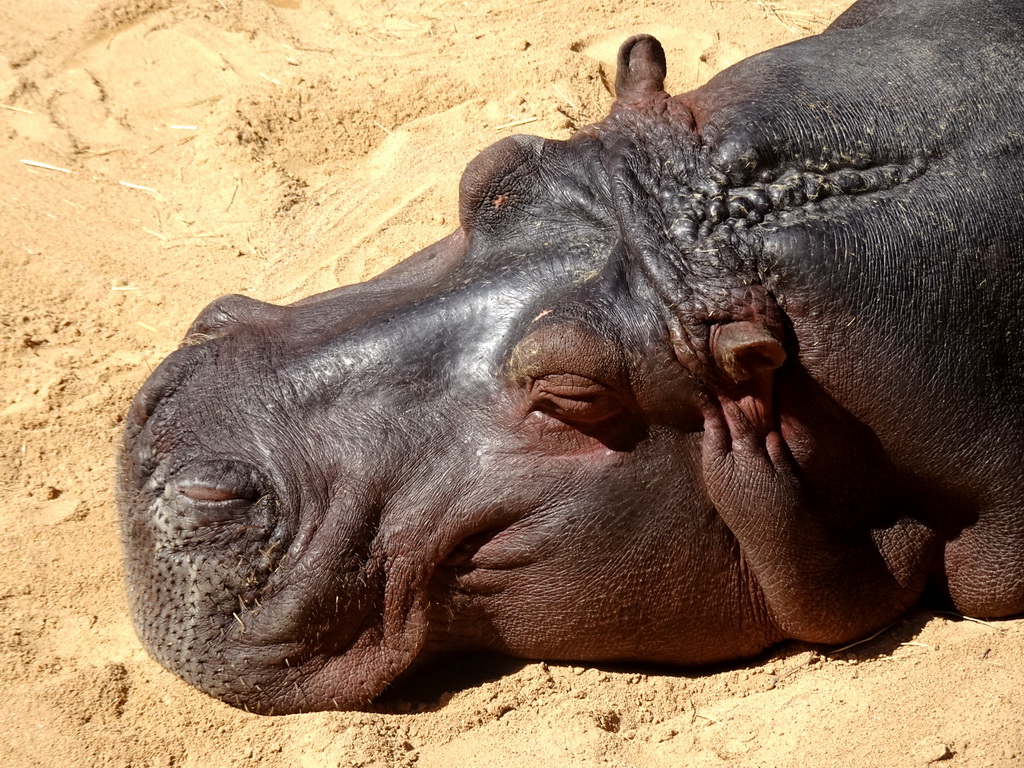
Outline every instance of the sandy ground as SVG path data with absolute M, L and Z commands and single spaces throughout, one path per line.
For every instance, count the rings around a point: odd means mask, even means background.
M 116 444 L 129 397 L 210 299 L 233 291 L 279 302 L 367 277 L 447 233 L 454 227 L 458 173 L 476 152 L 515 129 L 560 138 L 606 112 L 616 45 L 630 33 L 652 31 L 667 44 L 671 91 L 687 90 L 741 57 L 822 29 L 847 3 L 843 0 L 525 1 L 179 0 L 36 0 L 0 3 L 0 428 L 4 457 L 0 473 L 0 765 L 8 766 L 797 766 L 1014 766 L 1024 762 L 1024 620 L 979 624 L 920 610 L 867 645 L 836 654 L 791 643 L 752 663 L 715 671 L 628 670 L 486 661 L 439 668 L 369 712 L 259 718 L 232 709 L 188 687 L 148 658 L 135 639 L 125 607 L 112 485 Z

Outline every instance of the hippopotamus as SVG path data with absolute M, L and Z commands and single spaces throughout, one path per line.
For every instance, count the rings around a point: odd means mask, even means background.
M 215 698 L 261 714 L 360 708 L 425 661 L 478 648 L 528 659 L 699 665 L 750 657 L 787 638 L 825 645 L 855 641 L 898 619 L 926 593 L 968 616 L 1003 617 L 1024 611 L 1024 132 L 1024 93 L 1020 87 L 1024 9 L 1016 0 L 861 0 L 818 35 L 748 58 L 688 94 L 668 95 L 664 49 L 651 35 L 632 36 L 620 48 L 611 114 L 563 141 L 511 135 L 482 152 L 461 177 L 458 229 L 372 280 L 279 306 L 232 294 L 207 305 L 130 405 L 120 457 L 119 501 L 129 602 L 140 640 L 158 661 Z

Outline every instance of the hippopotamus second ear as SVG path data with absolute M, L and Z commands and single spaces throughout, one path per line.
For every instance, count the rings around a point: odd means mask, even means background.
M 735 442 L 752 434 L 762 438 L 778 427 L 778 416 L 775 410 L 774 384 L 776 371 L 786 361 L 786 353 L 782 343 L 763 324 L 749 321 L 735 321 L 712 327 L 710 339 L 710 349 L 716 367 L 726 378 L 717 389 L 717 397 L 721 408 L 725 409 L 724 419 Z M 730 416 L 728 408 L 734 408 L 742 417 Z M 721 417 L 711 412 L 705 420 L 710 417 L 713 423 Z
M 665 52 L 659 41 L 651 35 L 641 34 L 627 39 L 619 49 L 618 56 L 615 89 L 617 100 L 627 102 L 638 101 L 650 96 L 663 92 L 667 68 Z
M 711 344 L 712 353 L 718 368 L 726 374 L 737 384 L 749 382 L 760 373 L 771 373 L 785 362 L 786 353 L 781 342 L 764 326 L 748 321 L 737 321 L 718 326 L 712 337 Z

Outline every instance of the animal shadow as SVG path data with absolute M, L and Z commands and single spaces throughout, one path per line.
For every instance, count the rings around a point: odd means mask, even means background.
M 533 662 L 484 651 L 446 654 L 402 676 L 373 703 L 372 710 L 382 714 L 403 714 L 435 711 L 443 708 L 453 694 L 476 687 L 514 674 Z

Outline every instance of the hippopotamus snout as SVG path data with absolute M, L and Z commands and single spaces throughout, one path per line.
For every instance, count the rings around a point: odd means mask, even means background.
M 367 614 L 383 610 L 376 598 L 380 570 L 368 550 L 376 515 L 367 506 L 366 475 L 355 467 L 340 496 L 336 487 L 337 468 L 316 466 L 316 452 L 294 447 L 294 432 L 274 429 L 280 404 L 271 398 L 222 399 L 201 395 L 216 372 L 230 370 L 241 380 L 266 379 L 258 366 L 237 365 L 229 323 L 220 325 L 220 339 L 182 348 L 165 361 L 139 394 L 129 416 L 125 437 L 141 448 L 121 458 L 118 502 L 131 512 L 122 516 L 129 599 L 140 638 L 159 661 L 210 694 L 254 711 L 268 712 L 357 705 L 376 695 L 388 673 L 319 685 L 333 694 L 327 702 L 309 692 L 328 671 L 330 660 L 344 655 L 354 645 Z M 226 302 L 218 302 L 206 316 L 216 318 Z M 217 421 L 219 430 L 203 435 L 204 426 Z M 348 544 L 326 548 L 324 537 Z M 360 510 L 352 514 L 339 514 L 347 506 Z M 253 335 L 241 334 L 251 350 Z M 356 666 L 378 669 L 369 662 Z

